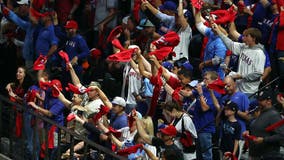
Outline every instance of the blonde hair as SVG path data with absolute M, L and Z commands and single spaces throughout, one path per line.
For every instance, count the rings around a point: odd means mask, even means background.
M 150 136 L 154 136 L 154 128 L 152 118 L 149 116 L 145 117 L 142 118 L 143 123 L 145 126 L 144 125 L 145 130 Z

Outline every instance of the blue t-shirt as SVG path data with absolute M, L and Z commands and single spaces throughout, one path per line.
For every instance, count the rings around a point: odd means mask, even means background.
M 265 7 L 259 2 L 256 5 L 256 7 L 253 16 L 251 28 L 252 27 L 258 28 L 261 31 L 262 35 L 262 37 L 261 42 L 266 45 L 268 41 L 272 30 L 272 26 L 276 17 L 279 15 L 277 14 L 273 14 L 270 9 L 271 6 Z
M 41 54 L 43 55 L 47 55 L 49 50 L 52 45 L 58 45 L 58 38 L 55 36 L 54 27 L 53 25 L 49 25 L 51 26 L 41 28 L 38 35 L 36 42 L 35 49 L 36 49 L 36 53 L 37 57 Z
M 211 98 L 209 90 L 205 87 L 203 87 L 203 95 L 206 100 L 207 105 L 210 107 L 209 110 L 208 110 L 204 112 L 201 107 L 199 95 L 198 95 L 197 91 L 193 90 L 193 94 L 196 98 L 196 101 L 194 110 L 193 121 L 195 125 L 197 132 L 202 133 L 215 133 L 215 118 L 217 111 L 215 107 Z M 214 91 L 215 97 L 216 95 L 217 100 L 221 100 L 221 95 L 218 93 Z
M 143 96 L 150 97 L 152 97 L 153 93 L 153 85 L 151 84 L 149 79 L 148 78 L 144 78 L 143 83 L 144 81 L 144 88 L 145 86 L 144 91 L 143 95 L 144 94 Z
M 89 55 L 89 49 L 85 40 L 82 36 L 77 34 L 76 36 L 72 37 L 66 41 L 65 46 L 65 51 L 67 52 L 70 59 L 70 60 L 77 56 L 79 61 L 80 61 L 85 58 Z
M 128 126 L 128 117 L 126 113 L 123 114 L 119 116 L 117 116 L 113 114 L 112 113 L 110 125 L 115 129 L 117 130 Z
M 223 102 L 224 102 L 229 99 L 233 102 L 237 104 L 238 108 L 238 110 L 243 111 L 241 112 L 245 112 L 248 111 L 249 107 L 249 104 L 250 102 L 246 94 L 243 93 L 238 91 L 239 92 L 237 92 L 230 97 L 228 96 L 230 95 L 226 95 L 222 98 Z M 241 126 L 241 133 L 243 133 L 246 129 L 246 121 L 247 120 L 243 119 L 237 115 L 236 118 L 237 119 Z
M 224 61 L 226 54 L 227 49 L 225 45 L 219 36 L 214 33 L 211 28 L 207 28 L 205 31 L 205 35 L 208 37 L 208 41 L 204 51 L 204 57 L 203 61 L 211 60 L 215 57 L 218 57 L 222 59 L 220 63 L 224 62 Z M 224 70 L 219 66 L 221 65 L 215 65 L 213 66 L 205 66 L 202 71 L 204 73 L 207 71 L 216 71 L 222 80 L 224 78 L 225 74 Z
M 54 121 L 58 124 L 63 126 L 64 124 L 64 117 L 63 112 L 65 107 L 63 103 L 57 98 L 56 98 L 51 95 L 51 91 L 50 89 L 46 91 L 46 96 L 44 102 L 44 108 L 48 110 L 52 113 L 52 117 L 49 118 Z M 51 125 L 46 126 L 49 128 L 50 126 Z

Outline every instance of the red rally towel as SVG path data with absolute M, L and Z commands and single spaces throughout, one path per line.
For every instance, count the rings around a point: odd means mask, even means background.
M 15 126 L 16 124 L 15 129 L 15 136 L 18 138 L 20 138 L 22 134 L 23 122 L 22 124 L 23 120 L 23 114 L 18 111 L 16 111 L 16 106 L 13 106 L 13 107 L 16 112 L 16 115 L 15 124 L 16 122 Z M 16 99 L 14 97 L 10 97 L 10 99 L 11 101 L 16 103 Z
M 173 49 L 172 47 L 163 47 L 159 49 L 156 49 L 156 50 L 149 53 L 149 55 L 155 55 L 158 60 L 163 60 L 168 57 L 169 54 L 172 53 Z
M 125 149 L 118 150 L 117 153 L 119 155 L 123 156 L 127 156 L 132 153 L 136 153 L 138 150 L 138 149 L 143 147 L 143 145 L 142 144 L 138 144 L 133 146 L 132 146 Z
M 66 118 L 67 122 L 69 122 L 75 119 L 76 118 L 74 113 L 70 113 Z
M 231 158 L 229 159 L 232 160 L 238 160 L 238 159 L 235 155 L 230 152 L 225 152 L 224 156 L 227 157 Z
M 122 133 L 111 127 L 108 128 L 109 131 L 107 132 L 113 134 L 116 138 L 120 138 L 122 134 Z
M 161 66 L 158 70 L 158 72 L 156 76 L 152 76 L 150 79 L 150 81 L 154 86 L 153 95 L 151 101 L 150 107 L 148 115 L 152 117 L 155 115 L 156 108 L 160 92 L 161 88 L 163 84 L 161 78 L 163 70 L 163 69 Z
M 176 88 L 172 94 L 172 99 L 176 101 L 179 105 L 182 105 L 181 97 L 180 94 L 179 94 L 182 89 L 182 87 L 177 87 L 179 88 Z
M 283 125 L 284 125 L 284 119 L 283 119 L 279 121 L 275 123 L 274 123 L 271 125 L 265 128 L 265 130 L 266 132 L 270 132 L 278 128 Z
M 217 24 L 226 24 L 230 22 L 233 22 L 235 19 L 235 17 L 237 13 L 234 9 L 233 6 L 231 7 L 227 10 L 216 10 L 209 13 L 215 15 L 218 17 L 214 22 Z
M 211 89 L 212 89 L 220 94 L 225 94 L 225 84 L 222 80 L 218 78 L 218 79 L 213 82 L 209 84 L 208 83 L 208 88 Z
M 40 55 L 34 63 L 33 65 L 33 69 L 36 70 L 44 70 L 45 69 L 45 65 L 47 61 L 47 56 L 41 55 Z
M 125 51 L 126 49 L 121 45 L 120 41 L 116 38 L 112 40 L 112 45 L 116 48 L 117 48 L 121 51 Z
M 107 38 L 107 42 L 111 42 L 114 38 L 115 40 L 115 38 L 118 34 L 122 33 L 123 29 L 121 25 L 120 25 L 116 27 L 112 30 Z
M 37 91 L 34 89 L 30 90 L 29 90 L 26 95 L 26 102 L 33 102 L 37 99 L 36 98 Z
M 83 94 L 88 92 L 91 90 L 88 88 L 84 89 L 80 89 L 80 88 L 70 83 L 68 83 L 68 87 L 65 88 L 66 91 L 68 91 L 72 92 L 76 94 Z
M 134 49 L 130 49 L 116 53 L 109 56 L 108 56 L 107 60 L 111 61 L 122 62 L 129 62 L 132 56 L 136 49 L 132 48 Z
M 100 111 L 98 113 L 93 116 L 93 120 L 95 124 L 103 115 L 104 115 L 108 114 L 110 110 L 110 108 L 106 106 L 102 105 L 101 104 Z
M 178 45 L 180 41 L 180 37 L 179 36 L 176 32 L 172 31 L 169 31 L 169 32 L 162 36 L 158 39 L 152 42 L 152 44 L 156 46 L 157 48 L 168 47 L 172 47 L 172 48 Z
M 195 9 L 196 7 L 196 10 L 200 10 L 202 7 L 204 3 L 204 1 L 202 0 L 191 0 L 192 5 Z
M 53 149 L 55 147 L 54 140 L 55 137 L 54 136 L 55 131 L 56 133 L 56 128 L 58 128 L 54 125 L 52 125 L 48 132 L 48 149 Z M 42 146 L 41 144 L 40 157 L 43 158 L 45 157 L 46 143 L 46 142 L 43 142 Z
M 67 53 L 62 50 L 58 52 L 59 56 L 66 62 L 64 63 L 69 63 L 69 57 Z
M 243 134 L 243 136 L 245 139 L 253 141 L 254 140 L 257 138 L 256 136 L 247 134 Z

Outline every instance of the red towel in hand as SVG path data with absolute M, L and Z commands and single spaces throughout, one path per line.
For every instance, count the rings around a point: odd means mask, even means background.
M 74 113 L 70 113 L 67 117 L 66 119 L 68 123 L 69 122 L 75 119 L 76 118 Z
M 104 115 L 108 114 L 110 110 L 107 106 L 101 105 L 100 110 L 98 113 L 93 116 L 93 120 L 95 124 L 103 115 Z
M 112 30 L 107 38 L 107 42 L 111 42 L 112 40 L 116 38 L 117 35 L 123 32 L 123 29 L 121 25 L 120 25 L 116 27 Z
M 132 57 L 132 56 L 135 51 L 135 49 L 129 49 L 124 51 L 123 51 L 113 54 L 109 56 L 108 56 L 107 60 L 111 61 L 120 62 L 129 62 Z
M 279 121 L 275 123 L 274 123 L 271 125 L 265 128 L 266 132 L 270 132 L 283 125 L 284 125 L 284 119 L 283 119 Z
M 120 41 L 116 38 L 112 40 L 112 44 L 113 46 L 121 51 L 125 51 L 126 49 L 121 45 Z
M 90 50 L 91 57 L 95 58 L 96 59 L 100 57 L 101 57 L 102 53 L 99 49 L 95 48 L 94 48 Z
M 45 81 L 40 81 L 39 83 L 39 87 L 44 90 L 47 90 L 50 86 L 51 88 L 51 82 L 50 81 L 44 82 Z
M 228 157 L 232 160 L 238 160 L 238 159 L 235 155 L 230 152 L 225 152 L 224 156 L 227 157 Z
M 209 84 L 208 83 L 208 88 L 211 89 L 212 89 L 220 94 L 225 94 L 225 83 L 220 79 L 218 79 L 213 82 Z
M 65 88 L 66 91 L 68 91 L 72 92 L 76 94 L 83 94 L 88 92 L 91 90 L 88 88 L 84 89 L 80 89 L 80 88 L 70 83 L 68 83 L 68 87 Z
M 138 150 L 138 149 L 143 147 L 143 145 L 142 144 L 138 144 L 133 146 L 132 146 L 125 149 L 118 150 L 117 153 L 119 155 L 123 156 L 127 156 L 132 153 L 136 153 Z
M 235 17 L 237 13 L 234 9 L 234 8 L 231 7 L 227 10 L 216 10 L 209 13 L 212 14 L 213 14 L 217 16 L 218 17 L 214 22 L 217 24 L 226 24 L 234 21 L 235 19 Z
M 179 94 L 182 89 L 182 87 L 177 87 L 179 88 L 176 88 L 172 94 L 172 99 L 176 101 L 179 105 L 182 105 L 181 96 L 180 94 Z
M 136 115 L 137 114 L 135 108 L 131 111 L 130 115 L 128 115 L 128 125 L 130 129 L 132 127 L 135 120 L 134 118 Z
M 249 140 L 253 141 L 258 137 L 251 135 L 247 134 L 243 134 L 243 136 L 244 138 Z
M 122 133 L 118 131 L 111 127 L 108 128 L 109 132 L 107 132 L 113 134 L 116 138 L 120 138 Z
M 199 11 L 202 7 L 204 3 L 204 1 L 202 0 L 191 0 L 192 5 L 195 9 L 196 8 L 197 11 Z
M 61 50 L 61 51 L 58 52 L 58 53 L 60 56 L 65 62 L 65 63 L 69 63 L 69 57 L 67 53 Z
M 180 37 L 179 36 L 176 32 L 172 31 L 169 31 L 169 32 L 162 36 L 158 39 L 152 42 L 152 44 L 156 46 L 157 48 L 168 47 L 174 47 L 178 45 L 180 41 Z
M 149 53 L 149 55 L 155 55 L 158 60 L 163 60 L 168 57 L 169 54 L 172 53 L 173 48 L 171 47 L 163 47 L 159 49 L 156 49 L 156 50 Z
M 31 90 L 29 90 L 26 95 L 26 102 L 34 102 L 36 98 L 37 91 L 33 89 Z
M 47 56 L 41 55 L 40 55 L 34 63 L 33 65 L 33 69 L 36 70 L 44 70 L 45 69 L 45 65 L 47 61 Z
M 163 70 L 163 69 L 161 66 L 158 70 L 158 72 L 156 76 L 152 76 L 150 79 L 150 81 L 154 86 L 153 95 L 151 101 L 150 108 L 148 114 L 149 116 L 153 117 L 155 114 L 157 104 L 160 93 L 161 88 L 163 84 L 162 80 L 161 79 L 162 74 Z

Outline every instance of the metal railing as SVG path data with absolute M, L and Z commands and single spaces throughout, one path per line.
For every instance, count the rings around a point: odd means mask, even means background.
M 78 134 L 64 126 L 59 125 L 55 122 L 46 117 L 39 114 L 23 106 L 16 103 L 10 101 L 6 96 L 0 95 L 0 142 L 1 146 L 0 149 L 0 153 L 5 155 L 12 159 L 19 159 L 23 160 L 24 158 L 26 144 L 24 143 L 25 139 L 23 139 L 25 136 L 21 139 L 16 138 L 14 135 L 15 132 L 13 130 L 14 126 L 12 126 L 15 120 L 13 118 L 16 111 L 23 113 L 28 113 L 35 117 L 36 120 L 40 120 L 47 124 L 54 125 L 59 129 L 58 134 L 57 149 L 57 153 L 56 159 L 60 160 L 63 151 L 61 135 L 62 131 L 70 135 L 70 155 L 69 159 L 74 159 L 74 142 L 75 142 L 74 138 L 84 142 L 84 146 L 82 155 L 79 159 L 88 160 L 89 148 L 91 148 L 96 151 L 97 155 L 103 155 L 109 157 L 112 159 L 128 159 L 117 155 L 111 150 L 91 140 L 84 136 Z M 44 138 L 46 142 L 48 138 L 48 129 L 44 129 Z M 51 159 L 48 153 L 47 149 L 45 151 L 45 155 L 44 159 L 47 160 Z M 33 153 L 31 157 L 26 158 L 35 160 L 40 158 L 35 156 L 37 155 Z M 38 125 L 33 125 L 34 132 L 38 130 Z M 32 139 L 34 146 L 35 142 L 35 134 Z M 48 148 L 48 144 L 47 142 L 45 148 Z M 101 157 L 96 159 L 105 159 Z M 20 140 L 20 143 L 16 142 Z

